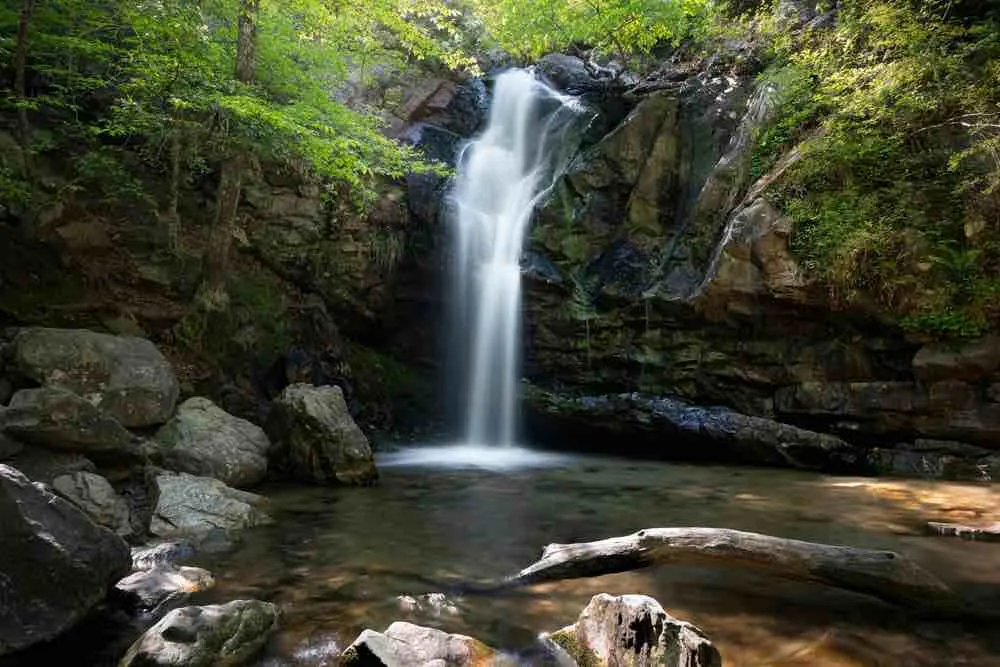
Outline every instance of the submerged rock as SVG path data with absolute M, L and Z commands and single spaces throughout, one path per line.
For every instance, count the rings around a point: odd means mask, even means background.
M 130 427 L 148 426 L 165 422 L 173 412 L 179 393 L 179 386 L 170 364 L 150 341 L 140 338 L 103 334 L 85 330 L 35 328 L 22 330 L 14 339 L 12 347 L 14 365 L 22 374 L 39 383 L 66 389 L 83 396 L 124 425 Z
M 267 501 L 264 497 L 232 488 L 213 478 L 200 477 L 184 473 L 163 473 L 154 479 L 159 493 L 150 528 L 150 533 L 163 538 L 186 538 L 200 545 L 210 541 L 225 547 L 239 536 L 242 530 L 270 522 L 270 517 L 262 510 Z
M 135 572 L 121 580 L 114 587 L 128 606 L 138 611 L 153 611 L 168 602 L 173 602 L 187 597 L 194 593 L 206 590 L 214 586 L 215 581 L 210 572 L 201 568 L 186 566 L 175 566 L 171 564 L 159 564 L 151 568 Z
M 56 477 L 52 482 L 52 487 L 61 496 L 80 508 L 94 521 L 123 537 L 127 537 L 132 534 L 132 528 L 129 509 L 124 499 L 117 494 L 109 482 L 103 477 L 94 473 L 82 471 Z
M 151 545 L 136 547 L 131 550 L 132 566 L 133 570 L 148 570 L 160 565 L 175 565 L 193 556 L 195 552 L 194 546 L 190 542 L 184 541 L 169 541 Z
M 170 469 L 202 476 L 214 477 L 231 486 L 248 486 L 261 481 L 267 473 L 267 454 L 270 443 L 264 431 L 256 425 L 225 412 L 207 398 L 193 397 L 181 404 L 176 414 L 157 432 L 155 439 L 158 443 L 164 466 Z
M 478 640 L 464 635 L 450 634 L 438 629 L 420 626 L 405 622 L 395 622 L 383 633 L 366 630 L 341 654 L 341 665 L 360 667 L 391 667 L 445 665 L 452 667 L 469 667 L 486 664 L 496 654 L 493 650 Z
M 314 387 L 303 383 L 287 386 L 275 403 L 269 424 L 272 436 L 286 451 L 291 472 L 297 478 L 318 483 L 366 484 L 375 481 L 378 475 L 367 438 L 351 417 L 340 388 L 335 386 Z
M 142 635 L 129 649 L 118 667 L 234 667 L 245 664 L 259 652 L 277 625 L 278 611 L 274 604 L 255 600 L 237 600 L 223 605 L 193 606 L 173 610 Z
M 138 463 L 144 460 L 144 453 L 133 436 L 111 416 L 71 391 L 52 387 L 19 390 L 13 397 L 9 407 L 0 412 L 0 427 L 23 442 L 63 452 L 77 452 L 118 465 Z
M 80 621 L 106 594 L 114 583 L 129 571 L 129 549 L 120 537 L 90 520 L 81 510 L 37 484 L 9 466 L 0 465 L 0 607 L 0 655 L 51 639 Z
M 642 595 L 625 595 L 616 597 L 606 594 L 598 594 L 592 598 L 575 623 L 552 634 L 550 638 L 564 649 L 581 665 L 592 667 L 651 667 L 656 664 L 668 667 L 721 667 L 722 663 L 720 653 L 697 627 L 668 615 L 654 598 Z

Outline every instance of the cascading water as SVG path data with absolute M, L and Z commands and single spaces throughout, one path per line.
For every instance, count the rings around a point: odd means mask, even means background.
M 516 437 L 516 401 L 520 362 L 520 260 L 524 238 L 536 203 L 547 194 L 564 169 L 574 146 L 572 129 L 580 124 L 580 107 L 575 99 L 559 94 L 536 79 L 528 70 L 509 70 L 496 78 L 488 124 L 482 135 L 468 144 L 460 156 L 455 186 L 452 194 L 456 248 L 454 300 L 456 310 L 453 325 L 457 330 L 456 353 L 463 355 L 464 386 L 460 385 L 465 401 L 464 442 L 480 445 L 512 445 Z

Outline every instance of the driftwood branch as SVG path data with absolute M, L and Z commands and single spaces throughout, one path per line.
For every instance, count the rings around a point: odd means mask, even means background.
M 867 595 L 920 612 L 946 616 L 973 612 L 963 605 L 945 584 L 910 560 L 895 552 L 823 544 L 726 529 L 693 527 L 689 528 L 651 528 L 629 535 L 589 543 L 551 544 L 544 549 L 541 559 L 507 580 L 507 585 L 513 587 L 551 581 L 595 576 L 666 564 L 738 566 L 792 580 L 815 582 Z

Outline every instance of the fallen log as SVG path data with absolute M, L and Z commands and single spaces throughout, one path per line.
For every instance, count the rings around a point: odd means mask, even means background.
M 505 581 L 507 586 L 518 587 L 537 583 L 595 576 L 666 564 L 737 566 L 792 580 L 815 582 L 875 597 L 886 602 L 933 615 L 979 615 L 962 603 L 943 582 L 904 556 L 894 552 L 815 543 L 735 530 L 698 527 L 645 529 L 630 535 L 586 543 L 547 545 L 540 560 Z

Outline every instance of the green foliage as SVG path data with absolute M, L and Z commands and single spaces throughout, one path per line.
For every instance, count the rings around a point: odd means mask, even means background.
M 541 2 L 525 2 L 521 0 L 473 0 L 472 5 L 483 20 L 489 35 L 507 51 L 525 58 L 536 57 L 548 52 L 564 50 L 575 45 L 584 45 L 605 53 L 613 53 L 626 60 L 633 53 L 647 53 L 660 43 L 676 43 L 693 35 L 700 35 L 707 28 L 712 4 L 710 0 L 553 0 Z
M 936 1 L 915 3 L 904 0 L 840 1 L 835 28 L 795 35 L 764 20 L 758 23 L 772 30 L 773 62 L 764 78 L 782 92 L 775 121 L 758 134 L 753 161 L 754 177 L 769 171 L 783 152 L 797 144 L 803 158 L 784 174 L 770 195 L 796 222 L 792 247 L 810 272 L 828 283 L 836 296 L 848 301 L 874 301 L 912 331 L 935 336 L 967 336 L 997 326 L 1000 306 L 994 277 L 1000 269 L 1000 52 L 1000 27 L 990 14 L 962 13 L 963 2 Z
M 474 62 L 457 50 L 457 12 L 441 0 L 375 0 L 345 5 L 329 0 L 271 0 L 262 3 L 258 22 L 254 85 L 240 84 L 234 73 L 238 0 L 101 0 L 47 0 L 37 4 L 28 32 L 28 68 L 34 85 L 23 104 L 6 90 L 0 111 L 9 112 L 19 105 L 29 107 L 35 128 L 52 127 L 53 141 L 44 146 L 32 141 L 32 152 L 76 153 L 85 172 L 100 159 L 87 155 L 113 144 L 139 151 L 148 167 L 168 171 L 169 151 L 164 149 L 174 134 L 182 134 L 185 164 L 218 162 L 234 150 L 253 153 L 260 159 L 296 163 L 325 178 L 346 183 L 363 194 L 377 174 L 396 178 L 407 171 L 430 169 L 416 152 L 383 136 L 375 111 L 353 103 L 351 91 L 403 70 L 418 60 L 433 60 L 445 66 L 474 69 Z M 0 11 L 0 57 L 11 63 L 20 10 L 8 2 Z M 113 200 L 125 194 L 116 171 L 99 182 Z

